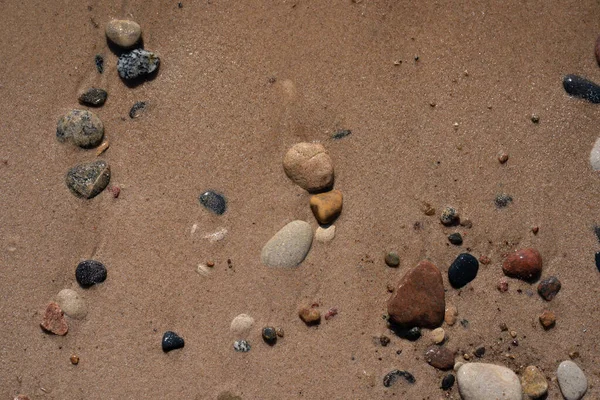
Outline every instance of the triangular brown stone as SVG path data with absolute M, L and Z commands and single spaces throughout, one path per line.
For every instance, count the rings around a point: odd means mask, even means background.
M 411 328 L 415 327 L 426 328 L 435 328 L 441 325 L 444 319 L 445 307 L 445 295 L 441 273 L 435 265 L 425 259 L 403 276 L 394 292 L 388 301 L 388 311 L 390 318 L 390 322 L 401 328 Z

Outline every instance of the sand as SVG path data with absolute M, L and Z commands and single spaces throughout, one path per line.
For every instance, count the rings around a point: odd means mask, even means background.
M 600 176 L 589 166 L 589 153 L 598 136 L 598 106 L 566 96 L 561 77 L 572 72 L 600 82 L 600 69 L 594 57 L 600 7 L 596 1 L 459 1 L 413 2 L 359 0 L 321 1 L 182 1 L 110 1 L 66 2 L 52 1 L 6 2 L 2 5 L 0 83 L 0 206 L 0 282 L 1 300 L 0 398 L 26 393 L 33 399 L 214 399 L 226 389 L 247 399 L 445 399 L 439 385 L 443 374 L 422 360 L 429 341 L 408 342 L 388 332 L 385 320 L 388 284 L 395 284 L 407 269 L 427 257 L 443 271 L 447 303 L 456 305 L 467 326 L 445 327 L 452 347 L 468 353 L 483 343 L 487 350 L 482 361 L 506 365 L 520 375 L 527 365 L 538 365 L 550 381 L 550 399 L 560 398 L 554 371 L 574 350 L 590 384 L 586 399 L 600 398 L 600 369 L 598 348 L 600 276 L 593 263 L 600 246 L 592 228 L 599 223 Z M 336 223 L 336 238 L 328 243 L 315 243 L 305 262 L 296 269 L 269 269 L 260 263 L 261 247 L 285 224 L 298 218 L 317 226 L 308 205 L 309 195 L 286 178 L 281 162 L 287 148 L 300 141 L 320 141 L 328 150 L 336 167 L 336 188 L 344 193 L 344 211 Z M 109 91 L 105 106 L 97 110 L 111 147 L 101 156 L 112 165 L 112 184 L 122 188 L 117 200 L 107 190 L 92 200 L 77 199 L 65 186 L 64 175 L 72 165 L 96 159 L 95 152 L 56 142 L 57 118 L 77 105 L 78 94 L 92 85 Z M 135 87 L 124 86 L 116 71 L 116 57 L 107 46 L 103 26 L 112 18 L 131 18 L 142 26 L 145 47 L 162 57 L 157 78 Z M 535 293 L 535 286 L 510 279 L 508 293 L 497 292 L 503 254 L 529 245 L 538 249 L 544 258 L 544 276 L 557 275 L 563 290 L 548 304 Z M 49 336 L 39 328 L 44 307 L 64 288 L 76 289 L 86 300 L 89 311 L 84 321 L 71 320 L 65 337 Z M 464 290 L 452 290 L 445 275 L 453 259 L 468 247 L 476 257 L 486 255 L 492 260 Z M 109 268 L 106 283 L 85 290 L 78 287 L 74 272 L 78 261 L 90 258 L 102 261 Z M 241 312 L 256 319 L 249 353 L 235 353 L 228 325 Z M 317 302 L 322 312 L 336 306 L 340 314 L 316 327 L 306 327 L 296 314 L 300 306 Z M 228 198 L 228 210 L 222 217 L 209 213 L 198 203 L 198 195 L 212 188 Z M 451 205 L 474 223 L 472 229 L 443 227 L 437 218 L 443 206 Z M 284 327 L 286 336 L 271 348 L 260 340 L 260 328 L 266 324 Z M 162 334 L 171 329 L 186 339 L 185 348 L 165 354 L 161 349 Z M 410 371 L 417 378 L 414 386 L 400 381 L 386 389 L 382 376 L 396 368 Z M 544 332 L 536 318 L 546 307 L 557 314 L 556 328 Z M 395 249 L 402 259 L 398 270 L 385 266 L 384 254 Z M 141 118 L 129 119 L 128 111 L 137 100 L 149 103 Z M 492 202 L 498 193 L 510 193 L 514 202 L 500 211 Z M 448 245 L 446 236 L 457 230 L 464 234 L 463 247 Z M 224 227 L 229 232 L 223 240 L 212 242 L 202 237 Z M 96 53 L 106 57 L 106 71 L 100 76 L 93 65 Z M 518 333 L 518 348 L 498 325 L 503 322 Z M 199 263 L 214 261 L 213 272 L 205 276 L 195 272 Z M 420 209 L 423 200 L 437 208 L 437 216 L 425 216 Z M 351 135 L 336 141 L 329 137 L 339 129 L 351 129 Z M 499 150 L 511 155 L 505 166 L 496 161 Z M 392 341 L 382 348 L 377 338 L 386 333 Z M 68 359 L 75 353 L 81 360 L 75 367 Z M 460 398 L 455 385 L 449 398 Z

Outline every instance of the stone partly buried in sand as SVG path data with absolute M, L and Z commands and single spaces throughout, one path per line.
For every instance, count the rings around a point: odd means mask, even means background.
M 418 265 L 406 273 L 401 279 L 396 290 L 389 299 L 387 305 L 391 323 L 397 327 L 409 329 L 413 327 L 428 328 L 436 328 L 443 322 L 445 310 L 445 296 L 442 277 L 438 268 L 429 261 L 425 260 L 418 263 Z
M 103 105 L 106 101 L 108 95 L 106 91 L 102 89 L 96 88 L 89 88 L 79 96 L 78 100 L 79 100 L 80 104 L 92 107 L 99 107 Z
M 424 357 L 427 362 L 434 367 L 441 370 L 448 370 L 452 369 L 454 365 L 454 361 L 455 351 L 453 351 L 444 346 L 439 346 L 435 345 L 429 347 L 425 352 Z
M 590 153 L 589 161 L 591 166 L 594 171 L 600 171 L 600 138 L 598 138 L 595 142 Z
M 105 189 L 110 181 L 110 168 L 106 161 L 100 160 L 95 162 L 83 163 L 78 165 L 70 169 L 65 176 L 66 184 L 73 194 L 79 197 L 89 199 L 95 197 Z
M 59 142 L 63 143 L 69 141 L 82 148 L 86 149 L 96 147 L 101 143 L 104 136 L 104 127 L 102 121 L 92 112 L 85 110 L 73 109 L 61 117 L 57 124 L 56 136 Z
M 564 398 L 567 400 L 579 400 L 584 396 L 588 388 L 588 384 L 586 376 L 578 365 L 572 361 L 568 360 L 560 363 L 556 373 L 559 385 Z
M 328 190 L 333 186 L 334 180 L 334 172 L 333 163 L 329 155 L 323 145 L 315 143 L 298 143 L 288 150 L 283 159 L 283 165 L 286 175 L 295 183 L 304 189 L 310 192 L 318 192 Z
M 83 319 L 87 314 L 87 307 L 85 301 L 76 291 L 69 289 L 62 289 L 58 294 L 56 298 L 58 304 L 65 314 L 70 317 L 76 319 Z
M 531 398 L 535 399 L 539 398 L 543 396 L 547 393 L 548 389 L 548 384 L 543 374 L 538 367 L 532 365 L 527 367 L 524 371 L 521 377 L 521 382 L 523 393 Z
M 122 48 L 129 48 L 135 45 L 140 40 L 141 34 L 141 29 L 140 25 L 133 21 L 127 20 L 116 20 L 116 19 L 108 22 L 105 28 L 105 32 L 108 39 L 113 43 Z
M 64 316 L 63 312 L 58 304 L 54 302 L 50 302 L 47 307 L 44 314 L 42 321 L 40 325 L 46 331 L 58 335 L 63 336 L 67 334 L 68 330 L 68 326 Z
M 296 220 L 287 224 L 274 235 L 264 246 L 261 253 L 261 259 L 264 264 L 271 267 L 294 267 L 298 265 L 303 261 L 310 250 L 313 238 L 313 234 L 311 226 L 305 221 Z
M 319 310 L 315 308 L 309 307 L 304 307 L 299 310 L 298 314 L 301 320 L 308 326 L 312 326 L 320 324 L 321 320 L 321 314 Z
M 333 191 L 313 195 L 310 199 L 310 207 L 315 217 L 320 224 L 329 224 L 338 217 L 342 210 L 343 200 L 342 192 L 338 190 L 331 190 Z
M 522 391 L 519 379 L 513 371 L 505 367 L 497 365 L 484 363 L 471 363 L 464 364 L 458 369 L 457 378 L 459 390 L 463 400 L 488 400 L 492 399 L 511 400 L 522 400 Z
M 542 270 L 542 259 L 540 254 L 536 249 L 530 248 L 525 248 L 517 251 L 507 256 L 503 263 L 502 267 L 504 274 L 510 277 L 517 278 L 529 282 L 537 280 L 541 274 Z
M 141 49 L 136 49 L 130 52 L 122 54 L 118 59 L 117 68 L 119 75 L 122 79 L 129 80 L 145 77 L 155 72 L 159 68 L 160 62 L 160 58 L 155 53 Z

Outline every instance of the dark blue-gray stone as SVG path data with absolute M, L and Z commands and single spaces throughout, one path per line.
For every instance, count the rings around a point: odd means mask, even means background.
M 160 59 L 155 53 L 141 49 L 136 49 L 130 52 L 122 54 L 118 59 L 117 68 L 120 77 L 127 80 L 139 78 L 149 75 L 156 71 L 160 64 Z
M 202 205 L 207 209 L 212 212 L 218 215 L 222 215 L 226 210 L 227 206 L 226 204 L 226 200 L 224 196 L 213 191 L 207 191 L 199 196 L 199 200 Z
M 454 385 L 455 381 L 455 377 L 453 374 L 449 374 L 443 377 L 441 384 L 441 389 L 444 390 L 449 390 Z
M 412 374 L 410 372 L 401 370 L 395 369 L 386 374 L 383 379 L 383 385 L 386 387 L 390 387 L 399 377 L 403 377 L 405 378 L 407 382 L 412 384 L 416 382 L 416 380 Z
M 600 252 L 596 252 L 595 256 L 595 260 L 596 266 L 599 272 L 600 272 Z
M 461 253 L 451 265 L 448 271 L 448 278 L 451 285 L 455 288 L 461 288 L 473 280 L 477 276 L 479 265 L 478 260 L 470 254 L 466 253 Z
M 163 336 L 162 343 L 162 348 L 164 352 L 168 352 L 176 349 L 183 348 L 185 343 L 183 338 L 182 338 L 174 332 L 170 331 L 166 331 Z
M 569 95 L 587 100 L 588 101 L 595 104 L 600 103 L 600 88 L 597 84 L 582 77 L 575 75 L 571 74 L 565 76 L 563 80 L 563 86 L 565 90 Z
M 107 270 L 105 266 L 100 262 L 95 260 L 86 260 L 79 263 L 76 269 L 76 279 L 79 284 L 83 287 L 88 287 L 105 281 L 107 277 Z

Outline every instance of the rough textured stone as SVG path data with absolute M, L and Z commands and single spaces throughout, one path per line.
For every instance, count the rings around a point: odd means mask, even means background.
M 552 276 L 542 280 L 538 285 L 537 290 L 539 295 L 547 301 L 551 301 L 561 289 L 561 283 L 556 276 Z
M 131 108 L 129 112 L 129 116 L 132 120 L 133 119 L 140 117 L 145 111 L 147 106 L 147 103 L 143 101 L 137 101 Z
M 248 341 L 244 340 L 237 340 L 239 341 L 235 341 L 233 345 L 235 351 L 245 353 L 250 351 L 251 350 L 251 346 Z
M 105 281 L 107 277 L 107 270 L 105 266 L 100 262 L 95 260 L 86 260 L 79 263 L 76 269 L 76 279 L 79 284 L 83 287 L 89 287 L 93 285 L 101 283 Z
M 505 367 L 497 365 L 482 363 L 469 363 L 463 365 L 458 369 L 457 378 L 460 393 L 463 400 L 489 400 L 493 399 L 504 400 L 522 400 L 522 391 L 519 379 L 513 371 Z
M 74 195 L 83 198 L 90 199 L 96 196 L 106 188 L 110 181 L 111 171 L 110 173 L 110 168 L 106 161 L 101 160 L 92 162 L 79 164 L 69 170 L 64 178 L 67 186 Z
M 79 100 L 80 104 L 85 105 L 92 107 L 98 107 L 102 106 L 105 102 L 107 98 L 107 93 L 105 90 L 97 88 L 89 88 L 79 96 L 78 100 Z
M 445 310 L 444 316 L 444 320 L 447 325 L 452 326 L 456 323 L 458 314 L 458 311 L 456 307 L 452 305 L 449 305 Z
M 309 192 L 317 192 L 326 190 L 332 187 L 334 180 L 334 172 L 333 163 L 325 148 L 321 144 L 313 143 L 298 143 L 288 150 L 283 160 L 283 165 L 286 175 L 295 183 Z
M 588 384 L 586 376 L 578 365 L 572 361 L 568 360 L 560 363 L 556 373 L 561 392 L 566 400 L 580 400 L 585 394 L 587 392 Z
M 448 278 L 451 285 L 455 288 L 461 288 L 473 280 L 474 280 L 477 275 L 479 267 L 479 262 L 475 257 L 467 253 L 461 253 L 454 261 L 451 265 L 448 271 Z
M 441 370 L 449 370 L 453 368 L 454 364 L 454 360 L 455 352 L 445 347 L 435 346 L 435 345 L 428 348 L 425 352 L 424 357 L 427 362 L 434 367 Z
M 313 195 L 310 199 L 310 207 L 315 217 L 320 224 L 329 224 L 338 217 L 342 210 L 343 200 L 342 192 L 338 190 L 331 190 L 333 191 Z
M 540 324 L 544 327 L 543 328 L 547 330 L 553 327 L 554 327 L 556 321 L 556 317 L 553 311 L 546 310 L 545 309 L 539 317 Z
M 316 325 L 320 324 L 321 318 L 321 313 L 317 309 L 310 307 L 304 307 L 299 310 L 299 316 L 302 320 L 306 324 L 310 326 L 312 325 Z
M 335 233 L 336 229 L 335 225 L 332 225 L 328 226 L 318 226 L 315 232 L 314 239 L 319 242 L 328 242 L 334 239 L 335 237 Z
M 82 148 L 86 149 L 96 147 L 101 143 L 104 136 L 104 127 L 102 121 L 92 112 L 85 110 L 73 109 L 61 117 L 57 124 L 56 136 L 59 142 L 64 142 L 69 141 Z
M 460 220 L 459 214 L 457 210 L 452 207 L 445 207 L 442 211 L 440 218 L 441 223 L 447 226 L 452 226 L 458 224 Z
M 505 275 L 531 282 L 537 280 L 542 272 L 542 259 L 540 254 L 536 249 L 530 248 L 526 248 L 517 251 L 507 256 L 503 263 L 502 269 Z
M 224 214 L 227 208 L 226 198 L 222 195 L 213 191 L 206 191 L 199 196 L 199 202 L 208 210 L 215 214 L 220 215 Z
M 263 248 L 261 254 L 262 261 L 265 265 L 273 267 L 294 267 L 300 264 L 304 260 L 310 249 L 312 243 L 313 235 L 312 229 L 307 222 L 297 220 L 289 223 L 276 233 L 266 244 Z
M 87 314 L 87 307 L 85 301 L 76 291 L 69 289 L 63 289 L 58 293 L 57 298 L 57 302 L 65 314 L 70 317 L 76 319 L 83 319 Z
M 177 349 L 183 348 L 185 344 L 184 339 L 174 332 L 172 331 L 166 331 L 163 336 L 162 343 L 162 351 L 167 352 Z
M 444 321 L 445 303 L 445 296 L 442 277 L 438 267 L 425 259 L 404 275 L 398 284 L 397 288 L 388 301 L 388 311 L 391 322 L 400 327 L 406 328 L 417 327 L 434 329 Z
M 252 327 L 255 321 L 250 315 L 244 314 L 239 314 L 233 319 L 231 323 L 230 328 L 231 333 L 237 337 L 244 338 L 249 334 Z
M 444 329 L 442 328 L 437 328 L 433 330 L 432 330 L 429 335 L 431 339 L 431 341 L 435 344 L 440 344 L 444 342 L 446 338 L 446 333 Z
M 41 327 L 46 331 L 58 335 L 63 336 L 67 334 L 68 330 L 68 326 L 64 316 L 63 312 L 58 304 L 54 302 L 50 302 L 46 309 L 41 323 Z
M 122 54 L 118 59 L 117 70 L 121 78 L 127 80 L 141 78 L 149 75 L 155 72 L 158 68 L 160 64 L 160 58 L 155 53 L 141 49 L 136 49 L 131 52 Z
M 141 29 L 140 25 L 133 21 L 127 20 L 116 20 L 116 19 L 108 22 L 105 28 L 105 32 L 108 39 L 115 44 L 123 48 L 129 48 L 135 45 L 139 40 L 141 36 Z
M 524 371 L 521 377 L 521 382 L 524 394 L 534 399 L 540 398 L 546 394 L 548 390 L 548 384 L 542 372 L 535 366 L 528 366 Z

